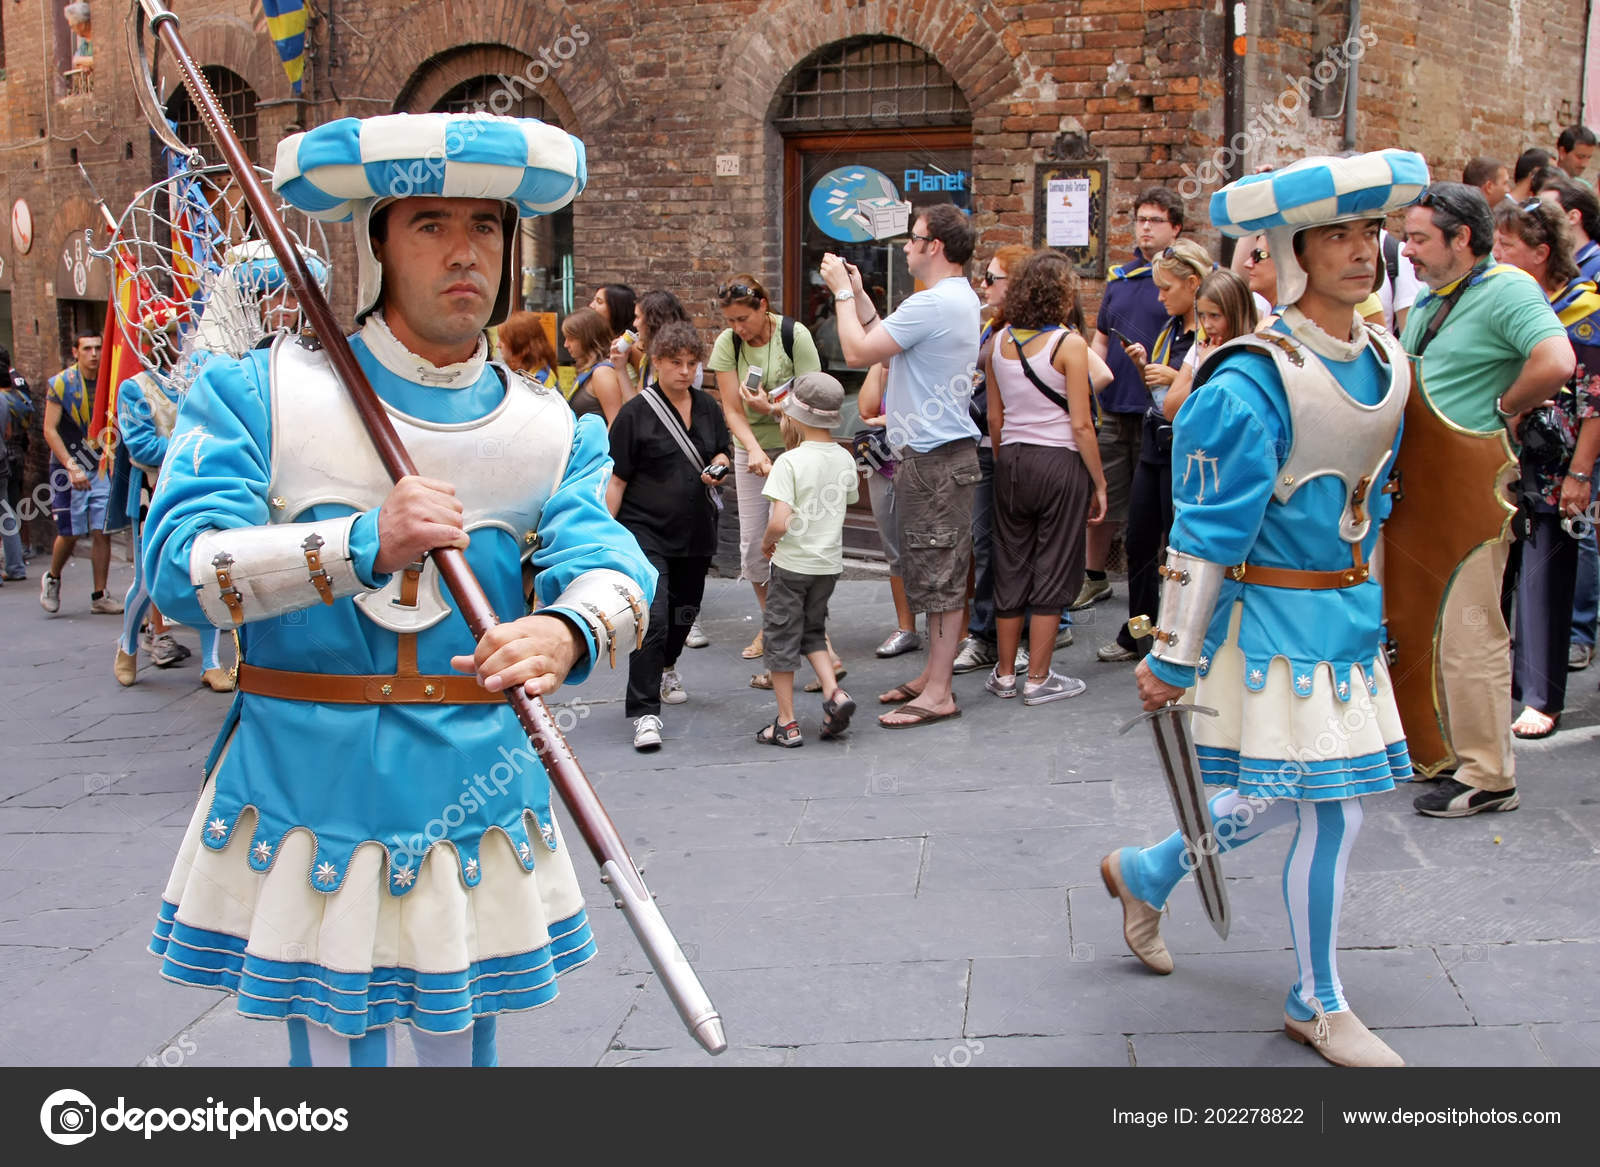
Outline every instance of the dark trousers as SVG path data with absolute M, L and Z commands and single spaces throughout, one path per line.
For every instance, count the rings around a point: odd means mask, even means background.
M 661 678 L 664 670 L 675 666 L 682 652 L 690 628 L 699 613 L 711 556 L 669 557 L 647 551 L 647 557 L 658 573 L 657 589 L 649 611 L 649 625 L 642 646 L 629 655 L 629 677 L 626 698 L 626 716 L 631 719 L 647 714 L 659 715 Z
M 1515 519 L 1518 538 L 1511 544 L 1503 586 L 1503 603 L 1515 596 L 1514 622 L 1509 622 L 1513 639 L 1512 698 L 1551 717 L 1562 713 L 1567 685 L 1567 659 L 1571 629 L 1571 618 L 1578 563 L 1579 541 L 1564 533 L 1559 513 L 1535 513 Z
M 1154 621 L 1159 613 L 1160 579 L 1157 572 L 1173 520 L 1170 462 L 1157 464 L 1141 460 L 1136 466 L 1130 491 L 1128 519 L 1124 535 L 1128 569 L 1129 616 L 1147 615 Z M 1128 651 L 1142 651 L 1147 645 L 1135 641 L 1123 623 L 1118 629 L 1115 641 Z
M 993 600 L 992 538 L 994 515 L 994 458 L 992 450 L 979 446 L 978 455 L 981 477 L 975 489 L 972 517 L 972 540 L 974 563 L 974 587 L 968 631 L 971 636 L 993 643 L 996 638 L 995 610 Z

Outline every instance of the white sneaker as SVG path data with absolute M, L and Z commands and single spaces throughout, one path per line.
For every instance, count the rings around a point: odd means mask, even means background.
M 635 719 L 633 745 L 635 749 L 642 752 L 658 749 L 662 743 L 661 731 L 663 723 L 658 716 L 646 714 Z
M 1031 706 L 1080 695 L 1086 690 L 1086 684 L 1083 680 L 1058 674 L 1052 670 L 1044 679 L 1037 681 L 1030 679 L 1024 683 L 1022 703 L 1026 706 Z
M 665 704 L 680 704 L 689 699 L 677 670 L 672 668 L 663 671 L 660 688 L 660 700 Z
M 703 648 L 709 644 L 709 640 L 701 629 L 697 618 L 692 624 L 685 641 L 686 648 Z
M 47 572 L 42 574 L 41 581 L 40 602 L 43 609 L 49 613 L 55 613 L 59 611 L 59 602 L 60 580 Z

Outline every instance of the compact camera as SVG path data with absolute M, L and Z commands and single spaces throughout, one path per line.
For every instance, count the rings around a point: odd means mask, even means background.
M 729 468 L 726 464 L 714 463 L 703 468 L 702 474 L 709 477 L 714 481 L 720 481 L 727 475 Z
M 761 366 L 750 365 L 747 370 L 744 386 L 746 392 L 754 393 L 760 390 L 763 382 L 764 370 Z

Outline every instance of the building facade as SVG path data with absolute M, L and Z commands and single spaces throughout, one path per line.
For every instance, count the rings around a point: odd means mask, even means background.
M 1559 128 L 1582 115 L 1587 4 L 1554 0 L 1534 12 L 1513 0 L 1475 0 L 1446 9 L 1417 0 L 1250 0 L 1083 0 L 1053 4 L 933 0 L 664 0 L 651 4 L 541 0 L 317 0 L 311 6 L 302 94 L 294 96 L 256 4 L 244 0 L 176 0 L 183 33 L 259 164 L 269 167 L 284 135 L 340 116 L 471 108 L 544 117 L 585 140 L 589 188 L 569 210 L 527 226 L 518 242 L 521 305 L 564 314 L 609 281 L 675 290 L 710 337 L 721 322 L 713 293 L 733 272 L 755 273 L 782 309 L 813 326 L 827 355 L 829 303 L 814 272 L 826 249 L 853 259 L 887 307 L 912 290 L 898 248 L 911 206 L 947 200 L 970 210 L 981 232 L 980 258 L 1004 243 L 1057 243 L 1079 260 L 1090 319 L 1107 264 L 1127 257 L 1132 194 L 1151 182 L 1171 184 L 1185 197 L 1200 242 L 1219 247 L 1204 211 L 1210 192 L 1238 173 L 1306 153 L 1402 145 L 1425 153 L 1439 176 L 1457 177 L 1466 158 L 1482 153 L 1510 161 L 1527 145 L 1552 145 Z M 14 226 L 0 238 L 0 337 L 36 388 L 61 365 L 74 328 L 103 323 L 109 269 L 86 254 L 85 231 L 105 243 L 95 189 L 115 213 L 164 170 L 137 103 L 123 43 L 126 9 L 94 0 L 98 25 L 69 27 L 58 0 L 5 6 L 0 113 L 3 194 Z M 204 139 L 170 62 L 159 63 L 158 98 L 187 141 Z M 348 226 L 328 229 L 336 308 L 348 313 L 353 299 Z M 82 40 L 93 41 L 92 69 L 82 69 Z

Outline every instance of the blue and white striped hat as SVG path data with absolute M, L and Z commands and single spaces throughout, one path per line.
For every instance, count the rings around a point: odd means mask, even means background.
M 522 218 L 548 214 L 565 206 L 587 185 L 586 158 L 582 141 L 544 122 L 478 113 L 430 113 L 340 119 L 285 138 L 278 147 L 273 177 L 273 189 L 292 205 L 326 222 L 351 219 L 361 201 L 418 196 L 489 198 L 513 203 Z
M 1345 220 L 1382 217 L 1417 200 L 1431 180 L 1426 161 L 1420 154 L 1408 150 L 1388 149 L 1343 158 L 1310 156 L 1273 172 L 1245 176 L 1214 193 L 1210 201 L 1212 223 L 1224 234 L 1239 237 L 1286 227 L 1301 229 Z
M 1420 154 L 1398 148 L 1344 157 L 1307 157 L 1273 172 L 1245 176 L 1213 194 L 1210 205 L 1211 221 L 1224 234 L 1238 238 L 1265 232 L 1277 275 L 1277 304 L 1294 304 L 1305 292 L 1308 278 L 1294 256 L 1294 235 L 1309 228 L 1345 221 L 1381 218 L 1418 200 L 1431 181 L 1427 163 Z
M 357 323 L 381 302 L 381 266 L 371 245 L 370 224 L 374 212 L 393 200 L 420 196 L 493 199 L 504 203 L 507 236 L 497 297 L 488 324 L 503 323 L 511 307 L 514 249 L 508 240 L 517 219 L 549 214 L 566 206 L 585 188 L 587 177 L 585 148 L 580 139 L 541 121 L 475 113 L 388 114 L 364 119 L 344 118 L 286 138 L 278 146 L 272 187 L 290 204 L 323 221 L 354 220 L 357 266 Z

